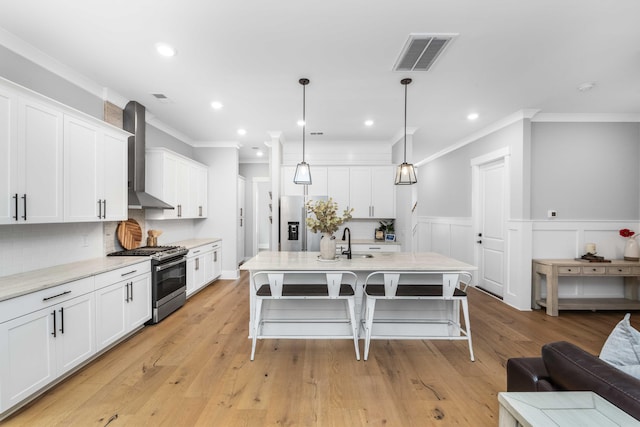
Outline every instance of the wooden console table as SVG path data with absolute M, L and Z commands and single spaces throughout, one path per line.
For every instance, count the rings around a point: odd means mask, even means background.
M 546 307 L 546 313 L 551 316 L 558 316 L 558 310 L 640 310 L 640 304 L 638 287 L 640 283 L 640 262 L 636 262 L 620 260 L 613 260 L 609 263 L 593 263 L 584 261 L 565 259 L 533 259 L 532 274 L 533 296 L 532 307 L 537 309 L 541 307 Z M 624 277 L 624 298 L 580 298 L 558 299 L 558 280 L 559 276 L 591 276 Z M 541 298 L 541 282 L 542 276 L 546 276 L 546 299 Z

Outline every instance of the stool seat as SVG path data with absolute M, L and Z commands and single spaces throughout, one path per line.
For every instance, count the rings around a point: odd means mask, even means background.
M 398 285 L 394 298 L 403 297 L 442 297 L 443 293 L 443 287 L 440 285 Z M 368 285 L 365 291 L 368 296 L 385 297 L 385 289 L 384 285 Z M 453 294 L 454 297 L 464 297 L 468 294 L 460 289 L 456 288 Z
M 329 298 L 329 293 L 326 285 L 300 284 L 284 284 L 282 287 L 282 297 L 293 297 L 297 296 L 304 297 L 322 297 Z M 348 284 L 340 284 L 339 297 L 354 296 L 355 294 L 353 288 Z M 267 284 L 260 286 L 256 293 L 257 296 L 266 297 L 272 297 L 270 285 Z

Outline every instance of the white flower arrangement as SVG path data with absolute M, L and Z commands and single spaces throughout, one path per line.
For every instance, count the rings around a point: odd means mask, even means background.
M 306 218 L 306 225 L 311 231 L 315 233 L 319 232 L 332 234 L 337 231 L 340 225 L 349 220 L 352 219 L 353 208 L 348 210 L 346 208 L 340 218 L 337 214 L 338 208 L 338 204 L 330 198 L 328 201 L 317 201 L 309 200 L 306 204 L 307 212 L 315 215 L 315 218 L 309 217 Z

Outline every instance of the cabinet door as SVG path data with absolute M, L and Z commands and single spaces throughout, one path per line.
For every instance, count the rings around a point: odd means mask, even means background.
M 217 278 L 221 276 L 222 269 L 221 264 L 221 256 L 222 250 L 220 246 L 213 250 L 213 279 Z
M 17 188 L 17 177 L 16 173 L 17 163 L 17 143 L 16 130 L 17 122 L 16 118 L 17 106 L 17 97 L 3 88 L 0 88 L 0 224 L 8 224 L 17 222 L 16 204 Z
M 120 337 L 124 336 L 127 330 L 126 323 L 125 309 L 126 301 L 126 284 L 129 281 L 123 281 L 99 289 L 95 291 L 96 315 L 96 342 L 97 350 L 99 351 L 116 341 Z
M 73 299 L 56 306 L 57 318 L 56 354 L 57 374 L 60 375 L 76 366 L 90 357 L 95 353 L 95 329 L 94 295 L 93 292 Z
M 104 134 L 102 148 L 102 198 L 104 201 L 102 214 L 104 220 L 111 221 L 126 220 L 128 216 L 128 187 L 127 183 L 128 177 L 127 163 L 128 153 L 128 140 L 126 136 L 121 135 L 117 135 L 107 131 Z
M 372 209 L 371 216 L 375 218 L 395 218 L 395 209 L 396 205 L 395 198 L 395 186 L 394 182 L 395 174 L 395 168 L 391 166 L 371 167 L 371 201 Z
M 350 202 L 350 186 L 349 167 L 328 167 L 327 186 L 327 195 L 335 201 L 338 205 L 338 212 L 341 214 L 344 210 L 349 208 Z
M 353 218 L 371 218 L 371 169 L 367 167 L 352 167 L 350 170 L 349 189 L 350 197 L 350 207 L 355 210 L 352 214 Z
M 130 291 L 129 300 L 127 304 L 128 317 L 127 320 L 127 332 L 143 325 L 146 321 L 150 320 L 152 315 L 151 310 L 151 274 L 146 274 L 135 278 L 130 283 Z
M 311 169 L 312 180 L 312 184 L 308 186 L 308 192 L 309 196 L 327 196 L 328 192 L 327 179 L 328 170 L 327 167 L 319 166 L 312 166 Z M 300 187 L 304 187 L 299 185 L 298 185 Z
M 191 195 L 191 191 L 189 188 L 190 181 L 189 176 L 189 164 L 181 159 L 175 159 L 176 163 L 175 188 L 175 198 L 177 206 L 175 206 L 176 216 L 180 218 L 190 218 L 194 217 L 195 209 L 192 209 L 191 204 L 192 199 Z
M 191 165 L 189 170 L 190 172 L 190 185 L 189 187 L 193 201 L 190 203 L 192 211 L 191 216 L 195 218 L 205 218 L 207 215 L 207 170 L 204 168 L 197 165 Z
M 54 307 L 37 311 L 0 324 L 0 376 L 2 383 L 0 390 L 0 412 L 17 403 L 30 395 L 56 378 L 55 351 L 55 343 L 53 321 L 55 314 Z
M 102 169 L 101 157 L 102 135 L 97 127 L 73 117 L 65 116 L 64 125 L 64 220 L 68 222 L 97 221 L 101 220 L 101 195 L 98 188 L 102 183 L 102 179 L 99 179 Z
M 29 99 L 20 98 L 19 102 L 18 121 L 18 191 L 20 199 L 20 222 L 38 223 L 61 222 L 63 218 L 63 122 L 62 113 L 45 105 Z
M 237 209 L 238 219 L 237 226 L 238 224 L 237 233 L 237 262 L 239 263 L 244 260 L 245 254 L 245 243 L 246 223 L 245 200 L 245 179 L 241 177 L 238 180 L 238 205 Z

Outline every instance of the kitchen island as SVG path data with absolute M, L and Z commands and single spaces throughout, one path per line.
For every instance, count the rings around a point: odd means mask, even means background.
M 333 261 L 319 261 L 319 252 L 262 252 L 242 265 L 241 270 L 249 271 L 251 279 L 249 293 L 251 309 L 250 307 L 249 335 L 251 335 L 255 302 L 255 289 L 253 275 L 260 271 L 284 271 L 288 272 L 305 271 L 329 272 L 336 271 L 351 271 L 357 274 L 356 295 L 356 316 L 360 316 L 364 282 L 369 273 L 377 271 L 447 272 L 448 276 L 478 270 L 475 266 L 435 253 L 410 253 L 404 252 L 367 254 L 374 256 L 368 257 L 364 254 L 354 253 L 352 260 L 342 256 Z M 344 311 L 344 306 L 338 301 L 284 301 L 272 300 L 263 310 L 263 319 L 318 319 L 318 322 L 308 321 L 295 323 L 277 322 L 264 324 L 262 335 L 271 335 L 281 337 L 289 335 L 303 335 L 321 337 L 348 335 L 349 325 L 329 322 L 321 320 L 340 317 Z M 431 319 L 450 319 L 459 321 L 459 308 L 457 303 L 449 301 L 397 301 L 381 301 L 375 311 L 385 318 L 397 319 L 422 317 L 426 316 Z M 439 335 L 446 336 L 450 333 L 449 328 L 441 324 L 423 324 L 391 323 L 387 325 L 380 325 L 379 332 L 397 337 L 423 335 Z

